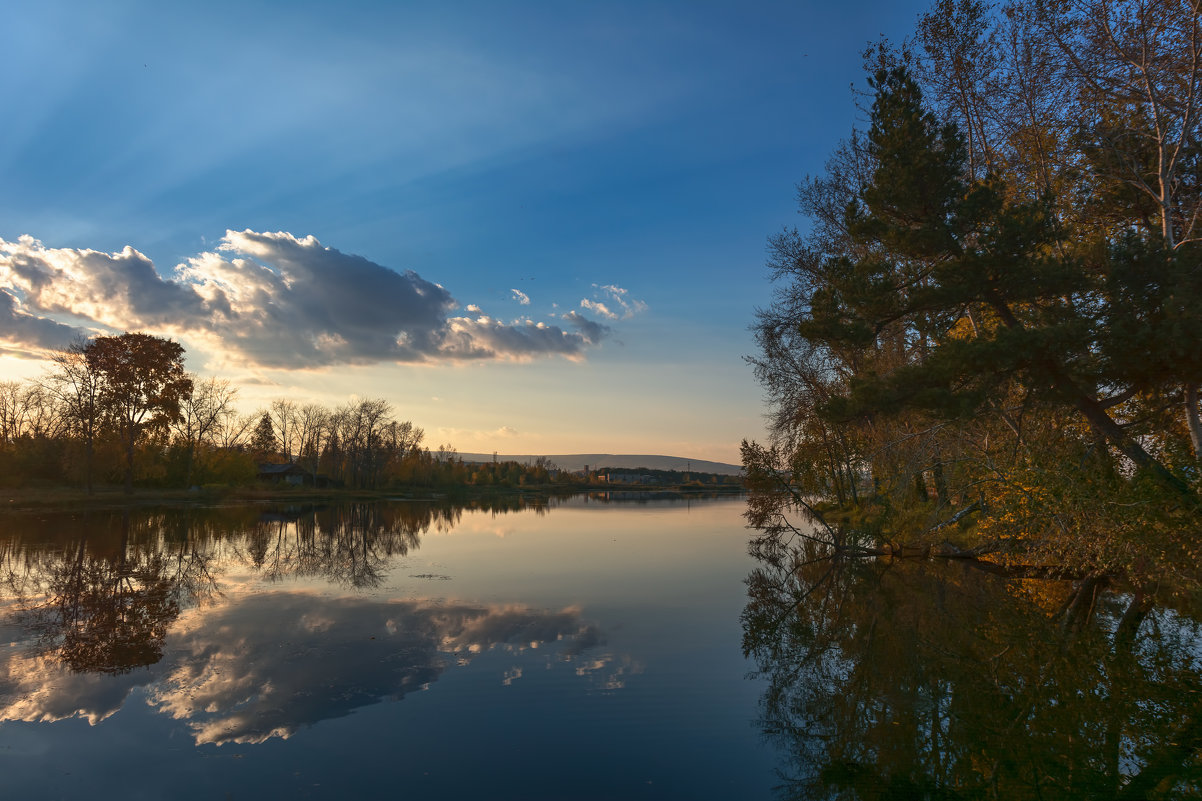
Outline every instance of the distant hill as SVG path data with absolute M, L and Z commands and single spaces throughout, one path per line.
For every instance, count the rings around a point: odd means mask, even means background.
M 581 470 L 587 465 L 591 470 L 605 467 L 627 469 L 642 467 L 660 470 L 691 471 L 724 475 L 739 475 L 743 472 L 740 465 L 670 456 L 655 455 L 602 454 L 549 454 L 544 456 L 561 469 L 572 471 Z M 516 461 L 522 463 L 533 463 L 540 455 L 499 454 L 495 457 L 499 461 Z M 464 462 L 491 462 L 494 454 L 459 453 Z

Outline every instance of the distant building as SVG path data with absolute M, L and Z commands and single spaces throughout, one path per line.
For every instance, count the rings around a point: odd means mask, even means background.
M 610 470 L 605 473 L 598 476 L 598 480 L 609 483 L 634 484 L 649 484 L 656 483 L 656 479 L 653 475 L 621 472 Z
M 258 464 L 257 476 L 259 480 L 268 483 L 300 486 L 312 482 L 312 475 L 306 470 L 293 462 L 285 464 Z

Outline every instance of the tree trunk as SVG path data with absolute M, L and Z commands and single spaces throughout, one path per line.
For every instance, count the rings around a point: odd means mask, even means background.
M 85 479 L 86 495 L 93 495 L 93 473 L 94 451 L 94 433 L 89 431 L 85 437 Z
M 1171 488 L 1192 509 L 1197 509 L 1200 504 L 1199 499 L 1187 485 L 1150 454 L 1111 417 L 1099 401 L 1082 390 L 1066 372 L 1062 365 L 1047 357 L 1036 362 L 1048 377 L 1053 388 L 1083 415 L 1093 430 L 1104 438 L 1139 468 L 1148 470 L 1164 485 Z M 1025 327 L 1007 303 L 992 298 L 988 303 L 999 315 L 1004 325 L 1011 329 L 1021 330 Z
M 133 483 L 135 452 L 135 430 L 131 428 L 127 435 L 126 442 L 127 462 L 124 489 L 126 495 L 133 495 Z
M 1186 418 L 1194 454 L 1196 460 L 1202 462 L 1202 419 L 1199 412 L 1199 385 L 1195 383 L 1186 383 L 1184 389 Z
M 192 485 L 192 481 L 194 454 L 195 448 L 194 444 L 190 442 L 187 449 L 186 464 L 185 489 L 191 490 Z
M 946 478 L 941 461 L 936 461 L 932 469 L 936 493 L 938 500 L 941 505 L 946 505 L 950 503 L 949 490 Z

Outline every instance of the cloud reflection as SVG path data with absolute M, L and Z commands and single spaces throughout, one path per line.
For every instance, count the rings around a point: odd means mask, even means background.
M 483 606 L 403 601 L 381 602 L 356 598 L 316 599 L 306 594 L 276 593 L 253 597 L 237 606 L 188 617 L 175 637 L 174 666 L 151 693 L 150 703 L 176 718 L 187 721 L 198 743 L 258 743 L 275 736 L 287 737 L 302 726 L 346 715 L 355 709 L 385 700 L 397 700 L 436 681 L 450 663 L 465 663 L 475 655 L 500 646 L 512 650 L 566 639 L 569 650 L 576 641 L 597 642 L 596 628 L 582 622 L 577 608 L 548 613 L 519 606 Z
M 148 671 L 132 672 L 117 676 L 94 673 L 71 672 L 58 659 L 46 654 L 11 655 L 6 661 L 0 661 L 0 721 L 49 722 L 79 717 L 95 725 L 118 711 L 134 689 L 152 683 L 154 676 Z

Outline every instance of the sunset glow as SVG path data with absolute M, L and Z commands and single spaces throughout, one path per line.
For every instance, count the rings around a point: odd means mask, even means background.
M 186 346 L 189 371 L 233 380 L 245 413 L 279 398 L 337 404 L 355 397 L 383 397 L 435 439 L 464 451 L 663 453 L 736 463 L 741 438 L 763 436 L 759 391 L 743 358 L 755 349 L 747 326 L 770 297 L 763 261 L 765 236 L 795 221 L 793 184 L 820 165 L 854 111 L 848 83 L 863 83 L 859 52 L 878 31 L 903 36 L 922 6 L 876 2 L 856 14 L 875 18 L 870 32 L 822 4 L 680 7 L 613 2 L 596 6 L 357 3 L 333 16 L 318 5 L 211 4 L 167 10 L 152 4 L 21 3 L 4 34 L 2 83 L 12 104 L 0 141 L 0 343 L 6 380 L 38 374 L 26 365 L 75 338 L 136 330 L 174 338 Z

